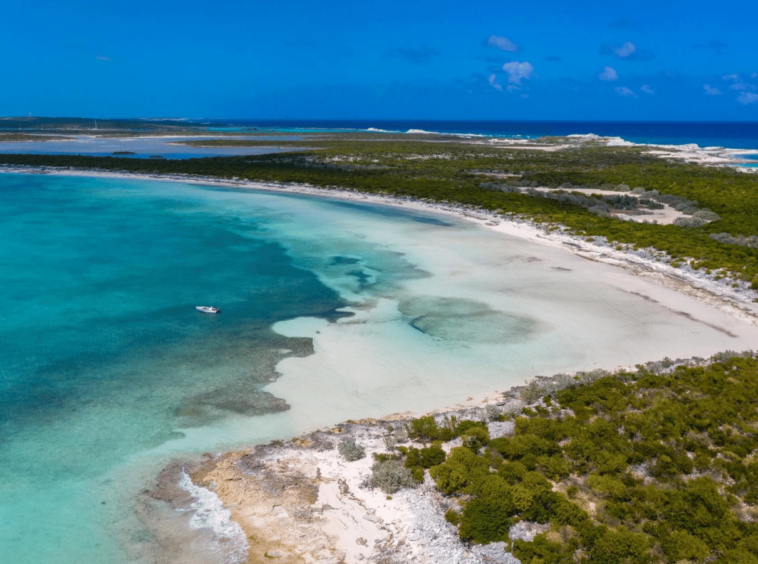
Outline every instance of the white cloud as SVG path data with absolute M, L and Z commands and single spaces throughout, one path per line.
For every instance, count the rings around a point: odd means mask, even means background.
M 710 86 L 709 84 L 704 84 L 704 86 L 705 94 L 710 96 L 721 95 L 722 93 L 718 88 Z
M 604 55 L 611 55 L 629 61 L 645 62 L 655 59 L 655 54 L 648 49 L 639 49 L 634 43 L 627 41 L 620 46 L 615 46 L 611 44 L 605 44 L 600 46 L 599 54 Z
M 751 92 L 742 92 L 738 98 L 738 102 L 742 104 L 746 105 L 754 103 L 758 103 L 758 94 Z
M 638 95 L 633 91 L 629 88 L 625 86 L 620 86 L 622 87 L 616 87 L 615 90 L 616 91 L 618 95 L 626 97 L 638 97 Z
M 655 90 L 649 85 L 641 85 L 640 90 L 644 93 L 651 95 L 655 94 Z
M 607 66 L 605 66 L 602 72 L 598 76 L 599 79 L 605 81 L 613 81 L 618 80 L 619 76 L 614 68 Z
M 618 48 L 614 48 L 613 51 L 617 56 L 624 58 L 628 57 L 637 51 L 636 46 L 632 42 L 626 41 L 622 46 Z
M 510 92 L 519 91 L 522 89 L 518 86 L 512 85 L 509 85 L 505 88 Z
M 523 62 L 512 61 L 504 64 L 502 68 L 509 76 L 509 82 L 520 85 L 522 79 L 529 79 L 534 71 L 534 67 L 527 61 Z
M 513 42 L 506 37 L 502 36 L 492 35 L 488 40 L 487 44 L 490 46 L 503 50 L 503 51 L 514 52 L 518 50 L 518 45 Z
M 98 55 L 95 58 L 95 60 L 100 61 L 112 61 L 112 58 L 108 56 Z
M 497 82 L 497 78 L 495 74 L 494 73 L 489 76 L 488 83 L 494 88 L 499 91 L 503 91 L 503 89 L 501 85 Z
M 728 87 L 731 89 L 741 91 L 748 91 L 746 90 L 754 91 L 758 90 L 758 88 L 754 85 L 748 84 L 741 81 L 732 84 Z
M 729 89 L 740 91 L 754 91 L 758 90 L 757 86 L 744 82 L 738 74 L 732 74 L 730 75 L 726 75 L 722 77 L 723 80 L 728 82 L 730 81 L 733 83 L 729 85 Z

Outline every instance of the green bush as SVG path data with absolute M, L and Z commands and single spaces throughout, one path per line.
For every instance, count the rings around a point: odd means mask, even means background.
M 405 464 L 405 466 L 409 468 L 414 467 L 420 467 L 426 469 L 430 468 L 444 462 L 446 458 L 446 454 L 444 450 L 437 445 L 432 445 L 432 446 L 420 449 L 414 448 L 408 449 Z
M 550 541 L 545 534 L 540 534 L 535 537 L 533 542 L 528 542 L 520 540 L 516 540 L 514 544 L 513 554 L 524 564 L 575 564 L 574 553 L 577 547 L 577 543 L 563 544 Z
M 368 483 L 373 487 L 377 487 L 387 494 L 392 494 L 403 488 L 411 488 L 416 487 L 420 482 L 413 477 L 412 471 L 404 467 L 397 460 L 390 460 L 383 462 L 375 462 L 370 469 L 372 473 Z
M 487 445 L 490 437 L 487 428 L 477 427 L 471 427 L 462 434 L 462 440 L 463 446 L 475 453 L 479 452 L 481 448 Z
M 667 558 L 670 562 L 689 561 L 693 561 L 702 562 L 711 552 L 707 544 L 700 539 L 691 535 L 685 531 L 675 531 L 660 538 L 661 547 Z
M 445 519 L 450 523 L 456 526 L 460 524 L 461 519 L 460 514 L 453 509 L 449 509 L 445 514 Z
M 508 539 L 508 532 L 513 523 L 511 516 L 514 508 L 507 501 L 495 498 L 486 499 L 475 499 L 467 503 L 460 520 L 459 534 L 462 540 L 484 543 L 496 541 L 504 541 Z
M 436 482 L 441 491 L 447 494 L 462 492 L 467 488 L 489 474 L 489 463 L 483 458 L 478 456 L 465 447 L 457 447 L 452 450 L 445 463 L 430 468 L 430 475 Z
M 422 483 L 424 480 L 424 469 L 420 467 L 412 467 L 414 468 L 410 468 L 411 472 L 411 475 L 416 482 Z

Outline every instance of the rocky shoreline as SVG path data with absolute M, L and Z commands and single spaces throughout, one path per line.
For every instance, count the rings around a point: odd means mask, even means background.
M 192 463 L 174 462 L 161 473 L 156 487 L 149 494 L 152 498 L 167 502 L 176 509 L 189 507 L 193 495 L 183 483 L 183 476 L 189 475 L 197 488 L 213 494 L 229 512 L 229 522 L 220 528 L 229 529 L 232 522 L 240 526 L 244 535 L 220 540 L 227 545 L 219 547 L 225 562 L 261 563 L 275 561 L 283 564 L 319 562 L 324 564 L 357 563 L 391 564 L 405 562 L 467 564 L 514 564 L 518 562 L 507 550 L 505 542 L 482 546 L 468 546 L 460 541 L 456 527 L 445 520 L 445 512 L 456 507 L 455 500 L 441 496 L 428 474 L 421 485 L 389 495 L 368 483 L 374 455 L 388 454 L 387 437 L 410 421 L 406 415 L 384 419 L 348 422 L 287 441 L 276 441 L 241 451 L 206 456 L 203 460 Z M 365 449 L 365 457 L 348 463 L 340 454 L 337 447 L 344 439 L 353 439 Z M 511 532 L 512 538 L 530 539 L 543 529 L 538 525 L 519 523 Z M 486 418 L 486 409 L 474 408 L 438 414 L 437 417 Z M 489 422 L 491 437 L 506 436 L 513 431 L 513 422 Z M 519 400 L 503 399 L 497 408 L 515 412 L 525 404 Z M 460 444 L 454 441 L 444 447 L 448 450 Z M 409 441 L 402 446 L 423 446 Z M 232 545 L 245 546 L 244 554 Z
M 216 535 L 216 546 L 225 564 L 277 562 L 284 564 L 306 563 L 341 564 L 400 564 L 409 562 L 431 564 L 520 564 L 509 550 L 515 540 L 530 541 L 549 526 L 525 521 L 518 522 L 509 530 L 509 541 L 481 545 L 464 543 L 458 536 L 458 528 L 445 519 L 447 511 L 460 511 L 457 498 L 442 495 L 427 471 L 418 487 L 404 488 L 390 494 L 371 484 L 372 464 L 397 452 L 397 446 L 422 448 L 426 445 L 409 440 L 405 431 L 412 419 L 407 413 L 382 418 L 350 421 L 284 441 L 275 441 L 244 450 L 209 455 L 194 463 L 176 462 L 165 468 L 150 496 L 176 509 L 203 512 L 216 511 L 216 518 L 207 520 L 203 529 Z M 430 413 L 441 424 L 453 418 L 486 422 L 491 439 L 513 436 L 515 424 L 510 418 L 526 407 L 543 405 L 542 396 L 576 383 L 588 383 L 617 372 L 598 371 L 538 378 L 482 402 L 482 406 Z M 682 365 L 703 366 L 710 361 L 700 358 L 648 362 L 644 368 L 655 373 L 667 373 Z M 340 452 L 339 443 L 352 440 L 364 450 L 362 458 L 350 461 Z M 441 444 L 446 453 L 463 444 L 459 438 Z M 197 507 L 199 497 L 213 500 L 204 507 Z

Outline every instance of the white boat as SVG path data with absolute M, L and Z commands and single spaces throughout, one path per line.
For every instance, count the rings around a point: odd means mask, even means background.
M 221 311 L 218 307 L 212 306 L 196 306 L 196 309 L 201 312 L 206 313 L 210 313 L 214 314 L 222 312 Z

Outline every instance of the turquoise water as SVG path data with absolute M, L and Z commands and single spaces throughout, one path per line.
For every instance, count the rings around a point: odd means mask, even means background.
M 706 356 L 720 350 L 750 348 L 758 337 L 752 327 L 672 291 L 558 249 L 503 235 L 451 217 L 332 199 L 139 180 L 0 174 L 0 493 L 0 562 L 33 563 L 219 562 L 189 530 L 186 518 L 140 496 L 170 460 L 281 438 L 353 418 L 377 417 L 398 411 L 425 411 L 459 403 L 467 397 L 504 389 L 534 375 L 631 364 L 664 357 Z M 214 316 L 197 313 L 195 305 L 219 305 L 224 313 Z
M 0 562 L 118 562 L 120 551 L 98 524 L 106 505 L 100 497 L 92 499 L 93 482 L 134 455 L 181 436 L 181 429 L 204 426 L 231 416 L 249 416 L 288 409 L 285 402 L 259 389 L 274 377 L 274 366 L 283 356 L 311 354 L 310 340 L 284 337 L 271 331 L 273 322 L 304 315 L 330 319 L 344 302 L 310 271 L 293 266 L 291 257 L 266 228 L 268 210 L 254 204 L 233 210 L 217 204 L 217 191 L 170 185 L 108 180 L 21 175 L 0 175 L 0 316 Z M 224 313 L 217 316 L 199 314 L 193 305 L 218 304 Z
M 758 153 L 752 153 L 748 154 L 739 154 L 734 156 L 738 158 L 745 159 L 753 161 L 758 161 Z M 758 168 L 758 162 L 750 162 L 746 163 L 741 163 L 735 166 L 750 168 Z
M 159 546 L 131 507 L 138 492 L 153 483 L 159 469 L 174 457 L 300 433 L 308 424 L 297 426 L 284 417 L 268 428 L 260 416 L 289 413 L 287 401 L 261 389 L 277 379 L 276 365 L 283 359 L 313 354 L 311 338 L 286 337 L 271 330 L 276 322 L 302 317 L 330 322 L 352 314 L 338 310 L 347 304 L 335 288 L 354 297 L 369 287 L 389 292 L 398 282 L 426 276 L 397 254 L 350 235 L 324 234 L 319 212 L 444 228 L 448 223 L 431 216 L 311 198 L 209 188 L 173 183 L 32 175 L 0 175 L 0 312 L 0 562 L 119 562 L 152 561 Z M 214 316 L 196 312 L 194 305 L 219 305 L 224 313 Z

